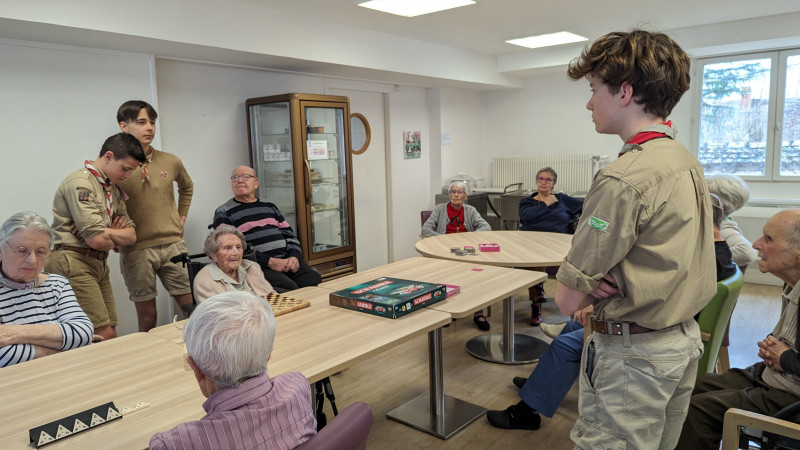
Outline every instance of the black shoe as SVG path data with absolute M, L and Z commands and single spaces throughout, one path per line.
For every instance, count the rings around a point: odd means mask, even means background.
M 481 313 L 480 313 L 473 315 L 473 320 L 476 326 L 482 331 L 486 331 L 490 330 L 490 325 L 488 321 L 485 316 Z
M 488 411 L 486 417 L 490 424 L 496 427 L 504 429 L 514 429 L 537 430 L 540 426 L 540 416 L 528 406 L 522 402 L 513 405 L 502 411 Z
M 512 381 L 514 385 L 520 389 L 522 389 L 525 383 L 527 382 L 527 378 L 521 377 L 514 377 Z

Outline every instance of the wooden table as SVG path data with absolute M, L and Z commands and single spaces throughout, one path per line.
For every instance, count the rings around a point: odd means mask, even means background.
M 317 287 L 308 287 L 285 293 L 289 296 L 310 301 L 312 306 L 276 317 L 277 331 L 272 354 L 268 366 L 268 374 L 274 375 L 298 370 L 312 383 L 331 375 L 409 340 L 449 323 L 451 319 L 448 313 L 429 309 L 424 309 L 394 320 L 328 305 L 330 290 Z M 173 324 L 156 327 L 149 333 L 173 343 L 183 344 L 182 333 Z M 183 328 L 185 320 L 176 324 Z
M 571 247 L 572 235 L 559 233 L 524 231 L 477 231 L 468 233 L 445 234 L 419 240 L 414 247 L 421 254 L 427 257 L 460 261 L 466 261 L 489 265 L 494 265 L 506 267 L 536 267 L 559 266 Z M 477 256 L 458 256 L 451 252 L 451 247 L 474 246 L 477 252 Z M 499 244 L 500 252 L 478 252 L 478 244 L 493 243 Z
M 0 449 L 30 448 L 28 430 L 112 401 L 120 411 L 127 407 L 135 407 L 139 402 L 150 403 L 147 407 L 132 412 L 122 418 L 52 443 L 45 448 L 54 450 L 68 448 L 146 448 L 153 433 L 169 429 L 180 423 L 199 419 L 205 414 L 202 408 L 204 398 L 191 371 L 184 368 L 182 347 L 144 333 L 136 333 L 85 347 L 0 369 L 0 381 L 3 391 L 0 409 L 3 419 L 0 425 Z
M 461 287 L 461 293 L 441 302 L 432 305 L 425 309 L 446 312 L 457 318 L 469 316 L 478 310 L 509 296 L 513 291 L 529 287 L 546 279 L 545 273 L 482 265 L 468 262 L 456 262 L 417 257 L 389 264 L 323 283 L 319 287 L 339 290 L 380 277 L 392 277 L 432 283 L 457 285 Z M 442 340 L 442 329 L 438 328 L 428 333 L 430 391 L 415 398 L 388 413 L 389 418 L 441 438 L 446 439 L 482 415 L 487 410 L 482 407 L 444 394 L 443 385 Z M 414 317 L 423 311 L 417 311 L 405 317 Z
M 420 240 L 416 244 L 416 250 L 424 256 L 433 258 L 496 266 L 511 267 L 540 268 L 560 265 L 570 248 L 572 236 L 567 234 L 542 232 L 504 231 L 480 231 L 476 232 L 445 234 Z M 503 334 L 480 334 L 466 343 L 467 351 L 474 356 L 487 361 L 506 364 L 516 364 L 536 362 L 548 346 L 544 341 L 531 336 L 514 333 L 514 303 L 513 296 L 508 296 L 503 303 Z M 450 248 L 472 246 L 477 250 L 474 255 L 459 256 L 452 252 Z M 479 244 L 498 243 L 500 252 L 479 252 Z

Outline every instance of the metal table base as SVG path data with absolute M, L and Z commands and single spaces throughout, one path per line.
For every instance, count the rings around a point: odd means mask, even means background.
M 447 439 L 486 412 L 486 408 L 449 396 L 444 395 L 443 388 L 442 343 L 442 327 L 428 332 L 429 362 L 429 378 L 430 392 L 422 394 L 388 413 L 389 418 L 435 436 L 441 439 Z
M 549 345 L 540 339 L 526 335 L 514 334 L 514 299 L 513 296 L 503 299 L 503 334 L 486 334 L 477 336 L 469 340 L 466 345 L 467 352 L 480 359 L 490 362 L 505 364 L 523 364 L 537 362 Z

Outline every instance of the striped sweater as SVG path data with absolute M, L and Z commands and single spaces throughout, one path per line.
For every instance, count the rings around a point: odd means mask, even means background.
M 59 275 L 50 274 L 43 284 L 29 290 L 16 290 L 0 285 L 0 321 L 3 325 L 12 324 L 59 324 L 62 334 L 62 344 L 59 350 L 67 350 L 90 344 L 93 334 L 93 325 L 79 305 L 67 279 Z M 17 344 L 0 347 L 0 368 L 34 359 L 35 351 L 33 344 Z
M 221 224 L 228 224 L 234 226 L 245 235 L 246 240 L 257 251 L 269 257 L 284 258 L 295 256 L 298 260 L 302 259 L 302 251 L 299 241 L 288 223 L 274 204 L 257 200 L 251 203 L 245 203 L 232 199 L 215 210 L 213 225 L 214 229 Z

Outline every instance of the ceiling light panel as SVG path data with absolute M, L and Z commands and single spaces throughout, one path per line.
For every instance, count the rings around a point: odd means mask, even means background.
M 412 17 L 454 8 L 475 4 L 476 0 L 362 0 L 360 1 L 354 1 L 356 5 L 384 12 L 407 17 Z
M 509 40 L 505 42 L 529 48 L 538 48 L 566 44 L 585 41 L 589 40 L 586 38 L 569 32 L 564 31 L 560 32 Z

